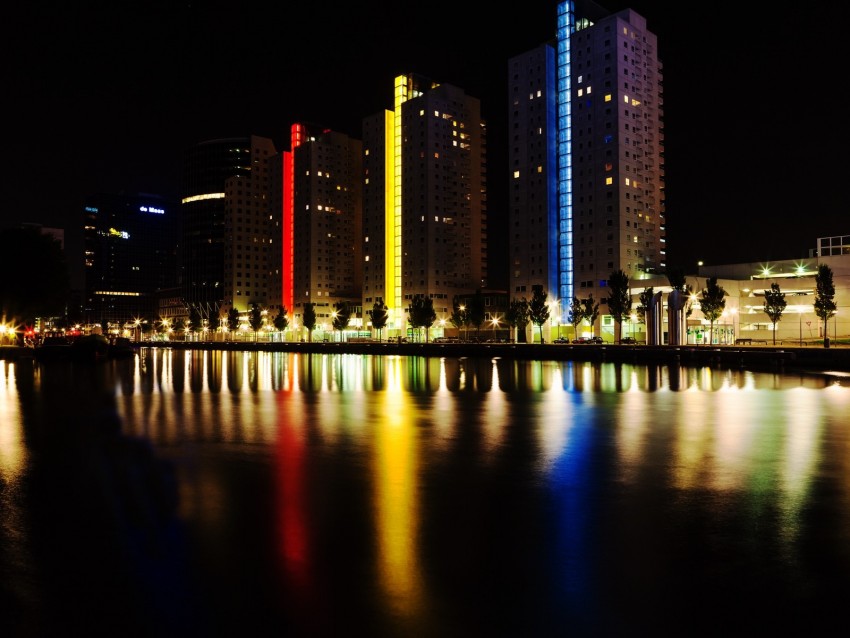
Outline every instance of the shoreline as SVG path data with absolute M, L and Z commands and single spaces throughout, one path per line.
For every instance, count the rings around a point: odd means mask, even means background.
M 171 341 L 167 342 L 136 342 L 132 344 L 135 349 L 154 348 L 168 348 L 180 350 L 289 352 L 311 354 L 358 354 L 463 358 L 468 357 L 494 357 L 518 360 L 581 361 L 659 365 L 716 366 L 732 368 L 772 369 L 782 371 L 820 372 L 839 371 L 850 372 L 850 348 L 843 346 L 834 347 L 787 345 L 690 345 L 672 346 L 666 345 L 600 344 L 441 343 L 351 342 L 328 342 Z M 16 346 L 3 346 L 0 350 L 0 359 L 32 358 L 32 349 Z
M 171 347 L 176 349 L 238 351 L 293 352 L 316 354 L 359 354 L 440 357 L 495 357 L 518 360 L 585 361 L 642 364 L 675 364 L 689 366 L 717 366 L 735 368 L 830 371 L 850 371 L 850 347 L 836 347 L 785 345 L 704 345 L 658 346 L 610 344 L 464 343 L 326 342 L 178 342 L 165 343 L 147 342 L 135 345 L 139 347 Z

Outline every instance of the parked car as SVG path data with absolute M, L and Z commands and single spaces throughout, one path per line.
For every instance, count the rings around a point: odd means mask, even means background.
M 569 338 L 563 337 L 558 337 L 553 340 L 553 343 L 564 344 L 569 344 L 570 342 Z
M 577 344 L 603 344 L 605 340 L 598 336 L 591 337 L 581 337 L 574 339 L 572 343 Z
M 637 340 L 634 337 L 628 336 L 621 338 L 621 344 L 637 344 Z

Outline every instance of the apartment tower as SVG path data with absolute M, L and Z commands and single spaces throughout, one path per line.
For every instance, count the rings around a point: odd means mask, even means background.
M 469 294 L 487 285 L 486 148 L 486 126 L 480 115 L 480 101 L 455 86 L 437 83 L 420 75 L 406 74 L 394 79 L 394 108 L 363 119 L 363 279 L 362 294 L 364 314 L 381 300 L 389 309 L 389 334 L 400 334 L 406 330 L 408 307 L 415 295 L 424 295 L 432 300 L 438 319 L 449 319 L 453 296 Z
M 509 212 L 510 292 L 519 298 L 536 285 L 544 286 L 551 300 L 558 299 L 560 320 L 565 323 L 571 299 L 592 297 L 600 303 L 601 321 L 605 324 L 606 283 L 612 271 L 623 270 L 633 281 L 646 278 L 665 270 L 665 228 L 662 71 L 655 35 L 647 30 L 645 19 L 630 9 L 608 15 L 591 3 L 583 3 L 585 14 L 578 17 L 574 2 L 558 3 L 556 39 L 509 60 L 509 152 L 510 208 Z
M 291 126 L 291 150 L 283 153 L 282 298 L 295 328 L 303 325 L 304 303 L 313 303 L 318 325 L 330 329 L 335 304 L 346 302 L 353 311 L 360 307 L 362 279 L 361 239 L 362 229 L 362 142 L 341 133 L 298 123 Z M 361 315 L 351 317 L 350 326 L 357 327 L 361 320 Z
M 188 306 L 197 308 L 203 318 L 214 322 L 232 306 L 244 313 L 254 302 L 266 306 L 280 301 L 280 265 L 274 261 L 274 243 L 280 238 L 280 211 L 272 208 L 270 196 L 270 173 L 271 161 L 277 153 L 272 139 L 256 136 L 210 140 L 197 144 L 186 153 L 184 160 L 184 176 L 181 201 L 184 268 L 183 297 Z

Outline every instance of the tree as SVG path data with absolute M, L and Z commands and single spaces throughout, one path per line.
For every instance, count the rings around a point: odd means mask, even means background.
M 452 312 L 450 316 L 450 321 L 459 331 L 468 325 L 469 321 L 469 315 L 468 310 L 456 294 L 453 299 L 453 305 Z
M 469 300 L 467 311 L 468 323 L 476 327 L 476 336 L 480 338 L 480 329 L 485 319 L 485 306 L 482 292 L 479 288 Z
M 773 325 L 773 344 L 776 345 L 776 326 L 787 306 L 787 302 L 785 299 L 785 294 L 780 291 L 780 285 L 772 282 L 770 290 L 765 290 L 764 312 L 768 315 Z
M 618 270 L 611 273 L 607 281 L 608 293 L 608 309 L 617 326 L 620 340 L 622 337 L 622 324 L 623 318 L 629 315 L 631 309 L 630 282 L 628 275 L 623 270 Z
M 303 321 L 303 325 L 308 331 L 308 341 L 312 343 L 312 332 L 315 328 L 317 319 L 314 305 L 311 301 L 304 304 Z
M 227 319 L 227 326 L 231 334 L 231 339 L 233 339 L 235 334 L 239 327 L 239 322 L 240 318 L 239 311 L 235 307 L 231 307 L 228 312 Z
M 517 329 L 517 342 L 526 343 L 526 329 L 529 322 L 529 305 L 527 299 L 523 297 L 524 298 L 511 300 L 509 307 L 506 313 L 505 318 L 512 329 Z
M 249 323 L 254 333 L 254 341 L 257 342 L 257 334 L 263 324 L 263 317 L 261 307 L 256 303 L 252 303 L 249 313 Z
M 594 301 L 593 295 L 591 294 L 582 301 L 584 318 L 589 321 L 591 328 L 591 336 L 594 336 L 595 332 L 595 323 L 599 315 L 599 303 Z
M 532 299 L 529 303 L 529 317 L 532 323 L 538 326 L 540 341 L 541 344 L 545 343 L 542 333 L 542 326 L 550 318 L 550 310 L 547 301 L 548 294 L 543 290 L 542 286 L 536 285 L 533 289 Z
M 189 328 L 191 332 L 196 333 L 202 329 L 203 325 L 203 320 L 200 312 L 197 306 L 193 305 L 190 305 L 189 310 Z
M 568 320 L 574 329 L 574 339 L 578 337 L 578 327 L 584 319 L 584 308 L 579 298 L 573 296 L 568 311 Z
M 368 313 L 371 319 L 372 327 L 378 331 L 378 339 L 381 340 L 382 331 L 386 326 L 389 316 L 388 309 L 385 305 L 382 299 L 378 299 L 373 305 L 373 309 Z
M 819 264 L 816 276 L 816 294 L 813 306 L 816 314 L 823 322 L 824 347 L 829 347 L 828 326 L 828 320 L 835 315 L 836 305 L 834 301 L 835 291 L 833 280 L 833 272 L 830 267 L 825 264 Z
M 45 234 L 34 228 L 9 228 L 0 231 L 0 263 L 3 273 L 0 277 L 0 321 L 11 322 L 18 324 L 33 325 L 36 317 L 47 317 L 64 316 L 70 287 L 69 271 L 61 245 L 53 236 Z
M 179 337 L 181 336 L 185 337 L 185 321 L 181 318 L 177 318 L 172 325 L 172 329 L 175 335 Z
M 433 307 L 433 300 L 429 297 L 422 294 L 416 294 L 413 298 L 408 308 L 409 321 L 412 327 L 417 330 L 424 327 L 426 336 L 426 344 L 428 341 L 429 330 L 436 319 L 436 313 Z
M 334 304 L 333 322 L 332 320 L 333 329 L 339 331 L 340 335 L 340 341 L 343 341 L 342 332 L 349 324 L 352 312 L 351 306 L 345 301 L 341 301 Z
M 636 314 L 640 322 L 646 324 L 646 314 L 652 305 L 654 294 L 654 287 L 646 287 L 639 295 L 639 302 L 636 308 Z
M 276 330 L 281 332 L 285 331 L 288 326 L 289 322 L 287 315 L 287 311 L 286 307 L 282 305 L 279 309 L 278 313 L 275 317 L 273 322 Z
M 147 340 L 154 329 L 154 319 L 143 319 L 140 323 L 140 332 Z
M 717 282 L 717 277 L 712 277 L 706 280 L 706 286 L 701 293 L 700 304 L 701 309 L 704 316 L 710 323 L 709 343 L 713 343 L 713 324 L 722 314 L 726 304 L 725 297 L 727 293 Z

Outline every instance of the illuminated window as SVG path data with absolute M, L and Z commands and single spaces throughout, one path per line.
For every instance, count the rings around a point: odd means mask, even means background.
M 605 181 L 606 185 L 612 185 L 613 183 L 613 178 L 611 177 L 607 177 Z
M 630 178 L 626 177 L 628 178 L 625 178 L 625 185 L 628 186 L 629 186 L 631 182 L 630 183 Z
M 606 94 L 604 97 L 604 101 L 606 102 L 610 102 L 612 99 L 612 98 L 611 94 Z
M 539 89 L 537 92 L 537 97 L 541 97 L 542 95 L 542 93 Z
M 542 165 L 539 165 L 537 168 L 537 172 L 540 173 L 542 173 L 543 168 Z
M 629 103 L 629 99 L 627 95 L 624 95 L 624 101 L 627 105 Z
M 584 94 L 584 90 L 580 88 L 579 90 L 578 88 L 578 97 L 582 97 Z
M 515 170 L 513 175 L 515 179 L 518 179 L 520 176 L 520 172 L 519 170 Z
M 592 90 L 592 87 L 588 86 L 587 89 L 587 93 L 588 95 L 591 94 Z

